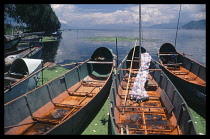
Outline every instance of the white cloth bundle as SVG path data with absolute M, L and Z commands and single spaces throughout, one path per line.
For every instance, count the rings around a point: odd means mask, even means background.
M 131 97 L 131 99 L 136 99 L 137 102 L 141 102 L 148 99 L 149 97 L 144 87 L 145 85 L 145 83 L 148 77 L 149 70 L 148 70 L 150 65 L 151 57 L 149 53 L 144 53 L 142 54 L 141 55 L 141 68 L 140 68 L 135 80 L 134 83 L 133 87 L 130 93 L 129 94 Z

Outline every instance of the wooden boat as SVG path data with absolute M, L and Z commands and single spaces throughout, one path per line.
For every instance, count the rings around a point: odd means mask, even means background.
M 6 103 L 22 95 L 35 88 L 38 82 L 39 77 L 42 69 L 42 60 L 40 59 L 19 58 L 18 58 L 12 64 L 10 68 L 9 72 L 4 73 L 4 103 Z M 44 69 L 47 65 L 51 64 L 49 63 L 48 63 L 43 66 Z
M 150 63 L 149 70 L 148 78 L 146 82 L 144 87 L 149 97 L 145 100 L 140 103 L 135 101 L 131 100 L 130 96 L 130 92 L 132 89 L 138 73 L 139 67 L 139 46 L 133 47 L 126 57 L 125 57 L 118 67 L 117 73 L 114 76 L 110 92 L 110 104 L 109 108 L 110 112 L 110 125 L 112 134 L 122 135 L 126 134 L 147 135 L 155 135 L 159 134 L 174 135 L 190 135 L 197 134 L 196 130 L 189 111 L 188 106 L 178 91 L 169 79 L 164 73 L 161 69 L 159 69 L 156 63 L 153 59 Z M 147 51 L 141 47 L 141 53 L 145 53 Z M 136 49 L 133 55 L 134 48 Z
M 23 38 L 21 38 L 20 42 L 22 43 L 35 42 L 39 42 L 41 38 L 42 40 L 42 37 L 38 36 L 39 37 L 35 36 L 35 38 L 33 34 L 32 36 L 28 36 Z
M 4 35 L 4 50 L 11 49 L 15 49 L 17 44 L 20 42 L 21 38 L 22 37 L 18 37 L 18 35 Z
M 96 49 L 90 58 L 67 72 L 37 88 L 18 98 L 4 105 L 4 124 L 5 128 L 4 133 L 8 135 L 9 134 L 25 134 L 23 135 L 36 134 L 81 134 L 83 131 L 98 112 L 104 103 L 108 96 L 110 88 L 112 81 L 112 72 L 114 64 L 113 56 L 109 49 L 101 47 Z M 11 108 L 13 109 L 11 112 Z
M 42 54 L 43 43 L 41 42 L 31 42 L 30 45 L 30 47 L 29 47 L 15 51 L 9 52 L 5 54 L 4 53 L 5 67 L 6 65 L 5 70 L 8 70 L 13 61 L 18 58 L 27 58 L 40 59 Z
M 203 117 L 205 118 L 206 116 L 206 67 L 195 61 L 189 58 L 185 55 L 181 53 L 176 51 L 175 47 L 172 44 L 168 43 L 164 43 L 160 48 L 158 54 L 158 58 L 161 65 L 160 67 L 167 75 L 174 84 L 186 101 L 190 107 Z

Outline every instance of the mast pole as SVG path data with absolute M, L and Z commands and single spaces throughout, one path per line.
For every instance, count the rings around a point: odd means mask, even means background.
M 117 54 L 116 62 L 117 66 L 116 64 L 116 69 L 118 66 L 118 52 L 117 41 L 117 37 L 116 40 L 116 56 Z
M 139 3 L 139 70 L 141 67 L 141 6 Z
M 178 30 L 179 23 L 180 17 L 181 8 L 181 4 L 180 3 L 180 8 L 179 13 L 177 26 L 175 39 L 175 46 L 176 48 L 176 43 Z

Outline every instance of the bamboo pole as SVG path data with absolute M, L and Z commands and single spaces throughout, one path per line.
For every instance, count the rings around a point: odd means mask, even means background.
M 128 92 L 128 87 L 130 83 L 131 70 L 132 68 L 134 56 L 135 51 L 136 47 L 137 40 L 136 40 L 133 51 L 131 64 L 130 67 L 129 73 L 128 82 L 126 88 L 126 93 L 124 101 L 124 106 L 125 106 L 127 98 Z M 122 113 L 124 116 L 124 107 Z

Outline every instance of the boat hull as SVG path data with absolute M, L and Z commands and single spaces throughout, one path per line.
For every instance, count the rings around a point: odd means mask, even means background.
M 33 52 L 29 52 L 31 51 L 29 50 L 33 48 L 26 48 L 22 50 L 19 50 L 5 54 L 4 57 L 5 58 L 10 55 L 18 55 L 19 57 L 20 58 L 28 58 L 37 59 L 41 59 L 42 54 L 42 50 L 43 46 L 38 46 L 38 48 L 37 46 Z M 5 64 L 4 69 L 4 71 L 8 71 L 11 65 L 9 64 Z M 19 55 L 21 53 L 26 53 L 23 55 Z
M 97 114 L 103 105 L 107 98 L 109 94 L 109 90 L 111 86 L 112 80 L 112 75 L 111 75 L 104 87 L 103 87 L 94 99 L 90 102 L 82 109 L 76 113 L 69 119 L 65 121 L 65 122 L 58 126 L 53 129 L 48 133 L 46 134 L 53 135 L 80 135 L 86 128 L 93 119 Z
M 158 55 L 159 60 L 160 64 L 160 68 L 163 70 L 173 83 L 179 91 L 189 106 L 190 107 L 203 117 L 206 118 L 206 67 L 195 61 L 184 55 L 179 52 L 177 52 L 175 48 L 172 44 L 168 43 L 164 43 L 160 48 Z M 172 61 L 175 63 L 180 63 L 180 69 L 179 71 L 179 67 L 177 71 L 172 68 L 173 69 L 168 69 L 168 67 L 164 65 L 166 64 L 167 66 L 168 62 L 168 61 Z M 181 69 L 185 69 L 186 73 L 181 73 L 184 75 L 178 74 L 175 72 L 179 72 L 183 70 Z M 193 80 L 185 79 L 185 76 L 189 78 L 195 78 L 193 82 Z M 170 58 L 171 55 L 176 56 L 174 59 L 171 59 Z
M 42 66 L 41 63 L 34 71 L 33 73 L 28 76 L 25 77 L 16 82 L 17 83 L 12 84 L 10 88 L 6 89 L 4 92 L 4 104 L 24 94 L 32 90 L 36 87 L 38 82 L 38 78 L 39 78 Z M 9 75 L 7 72 L 5 75 L 4 73 L 4 77 L 8 77 Z
M 13 49 L 17 47 L 15 46 L 20 42 L 21 38 L 17 37 L 19 38 L 16 38 L 12 40 L 4 42 L 4 48 L 5 50 L 9 49 Z
M 185 101 L 179 93 L 176 88 L 165 74 L 158 66 L 157 62 L 153 60 L 150 63 L 148 79 L 148 83 L 146 83 L 145 88 L 149 95 L 149 100 L 141 103 L 136 103 L 131 100 L 127 100 L 129 103 L 123 105 L 123 102 L 125 102 L 125 87 L 123 87 L 128 80 L 127 77 L 128 72 L 124 69 L 129 69 L 130 65 L 128 62 L 130 61 L 129 54 L 121 63 L 118 68 L 117 74 L 114 75 L 109 97 L 110 99 L 109 108 L 110 118 L 109 126 L 111 127 L 110 132 L 115 135 L 132 134 L 144 135 L 147 134 L 158 134 L 193 135 L 197 134 L 193 120 L 191 114 Z M 128 89 L 132 90 L 132 84 L 134 81 L 135 77 L 134 75 L 131 79 L 130 87 Z M 134 62 L 132 68 L 137 70 L 138 66 L 138 62 Z M 158 116 L 162 117 L 165 112 L 166 117 L 158 120 Z M 159 108 L 165 108 L 167 111 L 159 111 Z M 159 100 L 162 105 L 157 105 Z M 133 56 L 136 57 L 139 52 L 138 52 Z M 155 92 L 160 95 L 155 96 Z M 158 108 L 155 110 L 151 110 L 156 107 Z M 132 54 L 132 50 L 129 52 Z M 153 84 L 155 80 L 156 84 Z M 171 129 L 169 128 L 174 127 Z
M 201 86 L 193 84 L 180 78 L 176 76 L 174 76 L 174 74 L 169 71 L 162 66 L 160 64 L 160 67 L 164 72 L 170 79 L 179 91 L 180 93 L 187 103 L 189 107 L 190 107 L 194 110 L 200 115 L 204 118 L 206 118 L 206 95 L 205 95 L 200 91 L 197 90 L 204 90 L 205 92 L 206 87 Z
M 100 47 L 94 52 L 94 56 L 101 55 L 105 56 L 106 61 L 94 61 L 95 57 L 90 57 L 93 59 L 88 59 L 72 69 L 67 72 L 44 84 L 16 99 L 5 104 L 5 117 L 4 121 L 5 125 L 5 134 L 21 134 L 28 135 L 41 134 L 45 135 L 66 134 L 81 134 L 88 125 L 99 111 L 106 100 L 108 96 L 112 81 L 112 73 L 114 65 L 114 60 L 111 53 L 108 49 L 104 47 Z M 16 108 L 12 111 L 10 111 L 11 108 Z

